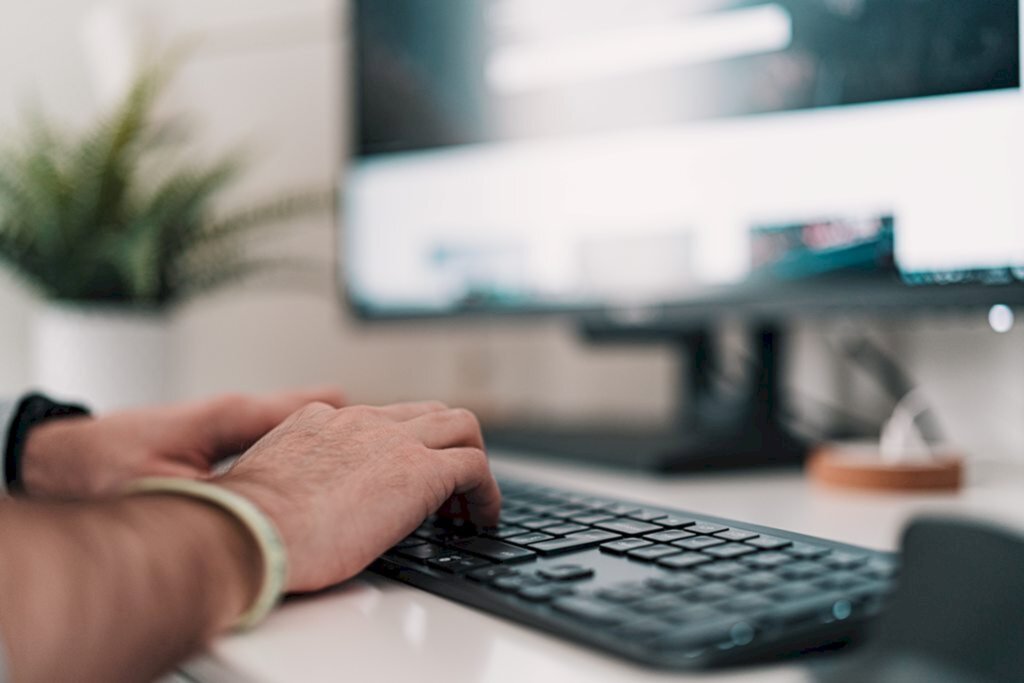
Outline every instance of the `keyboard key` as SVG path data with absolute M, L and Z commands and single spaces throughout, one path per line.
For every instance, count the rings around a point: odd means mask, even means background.
M 662 558 L 657 562 L 659 566 L 671 569 L 688 569 L 712 561 L 712 557 L 696 552 L 688 552 L 677 555 L 669 556 Z
M 627 516 L 641 511 L 639 508 L 633 505 L 621 503 L 616 503 L 604 508 L 605 511 L 613 515 L 620 516 Z
M 399 549 L 396 554 L 406 558 L 422 562 L 438 557 L 452 553 L 443 547 L 427 543 Z
M 779 575 L 787 579 L 807 579 L 819 576 L 829 570 L 824 565 L 814 562 L 798 562 L 782 566 L 778 571 Z
M 568 581 L 579 580 L 592 577 L 595 571 L 591 568 L 573 564 L 567 564 L 542 568 L 538 570 L 537 574 L 544 578 L 557 581 Z
M 527 533 L 528 530 L 524 528 L 511 525 L 501 524 L 497 527 L 491 528 L 484 530 L 483 535 L 490 538 L 501 540 L 510 537 Z
M 828 590 L 837 590 L 858 587 L 865 585 L 869 582 L 869 579 L 852 572 L 836 572 L 815 582 L 815 585 Z
M 526 510 L 535 516 L 540 517 L 547 517 L 551 511 L 559 508 L 560 505 L 548 503 L 536 503 L 525 506 Z
M 672 545 L 688 550 L 697 550 L 718 545 L 724 545 L 726 541 L 708 536 L 695 536 L 693 537 L 673 542 Z
M 794 557 L 778 552 L 768 552 L 754 555 L 743 559 L 744 564 L 760 569 L 772 569 L 795 561 Z
M 683 551 L 670 545 L 652 545 L 646 547 L 638 548 L 631 550 L 626 553 L 628 557 L 643 561 L 654 561 L 662 557 L 681 553 Z
M 644 522 L 648 522 L 666 516 L 663 512 L 658 511 L 641 509 L 641 510 L 625 515 L 631 519 Z
M 452 554 L 431 559 L 427 561 L 428 566 L 444 571 L 448 573 L 459 574 L 488 565 L 487 561 L 479 558 L 456 554 Z
M 723 583 L 709 583 L 686 592 L 683 597 L 688 601 L 699 602 L 708 602 L 715 601 L 735 596 L 739 591 L 735 588 Z
M 696 587 L 704 582 L 694 574 L 684 573 L 652 577 L 646 580 L 645 585 L 655 590 L 667 592 L 676 592 Z
M 499 591 L 515 593 L 526 587 L 544 585 L 544 581 L 534 576 L 518 574 L 498 577 L 491 581 L 490 585 Z
M 726 543 L 728 544 L 711 547 L 707 547 L 702 551 L 715 557 L 724 559 L 729 558 L 733 558 L 757 552 L 756 549 L 741 543 Z
M 544 533 L 558 536 L 562 536 L 586 530 L 589 528 L 584 525 L 571 523 L 554 526 L 546 527 Z
M 642 547 L 654 545 L 652 541 L 636 538 L 629 538 L 603 543 L 600 547 L 602 552 L 618 555 L 622 555 L 631 550 Z
M 716 605 L 717 608 L 724 611 L 733 612 L 746 613 L 759 612 L 773 608 L 777 604 L 763 595 L 751 594 L 745 594 L 725 601 Z
M 898 563 L 894 560 L 883 558 L 872 558 L 865 566 L 860 569 L 861 573 L 872 578 L 885 579 L 891 579 L 898 575 Z
M 619 624 L 630 619 L 631 615 L 618 607 L 592 599 L 577 597 L 557 598 L 552 604 L 555 610 L 584 621 L 605 625 Z
M 538 530 L 543 529 L 546 527 L 554 526 L 559 524 L 560 520 L 548 518 L 531 518 L 520 521 L 518 525 L 530 530 Z
M 566 506 L 560 507 L 550 510 L 547 514 L 548 516 L 564 520 L 576 515 L 584 514 L 585 509 L 579 506 L 572 505 L 574 506 Z
M 728 529 L 728 530 L 716 533 L 715 536 L 730 541 L 743 541 L 755 538 L 759 535 L 758 534 L 740 529 Z
M 596 513 L 584 514 L 571 517 L 569 521 L 576 523 L 586 525 L 591 525 L 613 519 L 615 518 L 611 515 L 602 512 L 600 513 Z
M 533 518 L 533 515 L 525 512 L 520 513 L 518 512 L 505 512 L 503 511 L 501 515 L 501 522 L 510 525 L 516 525 L 525 520 Z
M 616 519 L 597 523 L 593 526 L 609 531 L 628 536 L 640 535 L 660 530 L 663 528 L 653 524 L 627 519 Z
M 704 522 L 699 522 L 687 527 L 687 530 L 699 534 L 713 534 L 727 530 L 727 527 L 716 524 Z
M 629 582 L 600 590 L 596 593 L 597 597 L 610 602 L 623 603 L 629 603 L 638 601 L 652 596 L 652 590 L 641 583 L 633 582 Z
M 404 539 L 394 546 L 394 549 L 402 549 L 425 544 L 427 541 L 421 538 L 413 536 Z
M 500 541 L 479 537 L 473 537 L 458 540 L 451 543 L 453 548 L 497 562 L 513 562 L 533 559 L 537 556 L 533 550 L 519 547 Z
M 787 601 L 797 600 L 818 595 L 822 592 L 820 588 L 809 582 L 793 582 L 776 589 L 769 591 L 766 595 L 774 600 Z
M 667 543 L 685 538 L 693 537 L 695 534 L 679 529 L 671 529 L 663 531 L 657 532 L 645 535 L 643 538 L 661 543 Z
M 553 539 L 555 537 L 548 534 L 539 532 L 535 532 L 511 537 L 505 539 L 505 542 L 516 545 L 523 546 L 528 546 L 534 543 Z
M 739 563 L 738 562 L 716 562 L 709 564 L 699 566 L 694 570 L 697 575 L 703 578 L 714 580 L 728 580 L 751 572 L 749 568 Z
M 737 578 L 732 584 L 742 589 L 759 590 L 768 589 L 780 585 L 784 579 L 771 572 L 761 571 L 751 573 Z
M 501 565 L 490 565 L 468 572 L 467 577 L 472 580 L 485 583 L 489 583 L 495 579 L 504 576 L 516 575 L 518 572 L 510 567 Z
M 565 585 L 553 584 L 543 584 L 541 585 L 525 586 L 519 589 L 517 593 L 518 596 L 530 602 L 547 602 L 557 598 L 568 596 L 573 593 L 573 589 Z
M 686 604 L 678 595 L 671 593 L 660 593 L 629 605 L 629 609 L 644 614 L 664 613 L 683 608 Z
M 762 535 L 744 542 L 761 549 L 770 550 L 774 550 L 786 547 L 792 544 L 787 540 L 771 536 Z
M 794 543 L 784 551 L 788 554 L 801 559 L 814 559 L 822 557 L 832 552 L 830 549 L 806 543 Z
M 413 534 L 419 538 L 439 544 L 444 544 L 453 539 L 461 538 L 461 535 L 455 532 L 452 528 L 436 526 L 431 526 L 418 529 Z
M 835 552 L 824 558 L 824 564 L 835 569 L 851 569 L 865 564 L 868 560 L 867 555 L 856 554 L 845 552 Z
M 669 528 L 675 528 L 688 527 L 696 523 L 695 520 L 683 518 L 677 516 L 669 515 L 652 520 L 661 526 Z
M 602 543 L 619 537 L 619 535 L 608 531 L 593 530 L 571 534 L 565 537 L 534 544 L 531 549 L 544 554 L 550 554 L 581 549 Z

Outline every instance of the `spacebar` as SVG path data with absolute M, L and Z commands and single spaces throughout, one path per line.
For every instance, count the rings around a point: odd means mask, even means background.
M 450 541 L 447 545 L 465 552 L 498 562 L 507 562 L 530 559 L 536 557 L 536 553 L 531 550 L 515 546 L 491 539 L 480 537 L 472 537 Z

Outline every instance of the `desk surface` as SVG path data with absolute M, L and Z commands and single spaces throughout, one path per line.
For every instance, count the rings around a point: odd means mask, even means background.
M 795 663 L 737 670 L 717 675 L 672 675 L 647 670 L 377 576 L 363 576 L 321 594 L 287 601 L 265 624 L 251 633 L 222 638 L 204 655 L 183 667 L 189 676 L 201 682 L 258 681 L 269 683 L 400 680 L 497 683 L 556 679 L 562 683 L 600 683 L 604 681 L 683 681 L 692 680 L 782 682 L 811 680 L 809 674 Z M 1024 470 L 1007 467 L 974 467 L 967 487 L 957 494 L 888 494 L 839 491 L 815 487 L 796 472 L 714 474 L 669 478 L 549 464 L 506 456 L 494 456 L 494 468 L 500 475 L 751 522 L 881 549 L 896 549 L 901 528 L 909 517 L 924 512 L 953 512 L 999 518 L 1024 524 Z

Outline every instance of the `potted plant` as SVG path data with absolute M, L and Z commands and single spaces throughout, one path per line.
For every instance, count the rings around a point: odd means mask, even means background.
M 155 110 L 159 94 L 169 79 L 171 69 L 150 65 L 142 70 L 118 105 L 81 134 L 65 134 L 39 113 L 31 117 L 22 134 L 0 152 L 0 260 L 47 302 L 36 318 L 33 334 L 33 377 L 40 388 L 66 396 L 84 398 L 100 409 L 164 399 L 169 378 L 168 333 L 171 310 L 192 298 L 284 264 L 281 259 L 256 258 L 246 246 L 252 230 L 281 222 L 324 205 L 325 195 L 304 194 L 275 199 L 245 210 L 224 215 L 214 205 L 244 166 L 236 153 L 208 162 L 194 162 L 183 155 L 190 133 L 179 119 L 157 117 Z

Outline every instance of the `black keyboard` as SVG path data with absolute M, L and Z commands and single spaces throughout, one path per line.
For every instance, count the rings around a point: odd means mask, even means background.
M 479 532 L 433 518 L 379 559 L 372 568 L 381 574 L 454 600 L 644 664 L 671 669 L 690 669 L 769 659 L 845 642 L 856 637 L 864 623 L 881 611 L 895 579 L 897 564 L 894 555 L 770 528 L 669 509 L 506 480 L 501 482 L 504 499 L 501 525 Z

